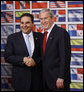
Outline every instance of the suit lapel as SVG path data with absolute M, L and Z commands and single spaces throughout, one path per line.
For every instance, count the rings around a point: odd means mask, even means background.
M 21 44 L 22 50 L 23 48 L 27 56 L 29 54 L 27 48 L 24 38 L 22 34 L 22 32 L 20 32 L 20 34 L 19 39 Z
M 32 57 L 34 54 L 35 54 L 38 43 L 37 42 L 38 39 L 34 32 L 33 33 L 34 44 L 34 49 Z
M 24 50 L 27 56 L 28 55 L 29 55 L 26 44 L 24 38 L 22 34 L 22 32 L 20 32 L 20 35 L 19 39 L 21 40 L 21 44 L 23 45 L 21 45 Z M 34 45 L 34 49 L 32 57 L 36 51 L 35 47 L 36 48 L 38 48 L 38 43 L 37 42 L 38 38 L 34 32 L 33 33 Z
M 48 52 L 49 48 L 52 44 L 52 42 L 54 39 L 54 34 L 56 34 L 57 29 L 57 25 L 55 25 L 52 30 L 47 40 L 45 51 L 45 54 Z

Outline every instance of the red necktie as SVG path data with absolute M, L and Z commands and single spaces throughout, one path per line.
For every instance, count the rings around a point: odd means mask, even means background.
M 46 45 L 47 35 L 48 32 L 45 32 L 44 36 L 43 45 L 43 54 L 45 54 L 45 49 Z

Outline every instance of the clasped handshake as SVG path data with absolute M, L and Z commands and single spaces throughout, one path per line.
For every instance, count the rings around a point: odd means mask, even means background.
M 26 66 L 30 67 L 34 67 L 36 64 L 33 58 L 29 57 L 24 57 L 23 59 L 23 63 L 24 62 Z

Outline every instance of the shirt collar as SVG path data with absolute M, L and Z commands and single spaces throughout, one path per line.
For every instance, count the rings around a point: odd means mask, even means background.
M 23 36 L 29 35 L 30 38 L 33 34 L 32 30 L 29 34 L 26 34 L 22 32 Z
M 49 28 L 51 29 L 46 30 L 49 34 L 53 28 L 55 24 L 53 23 L 51 27 Z

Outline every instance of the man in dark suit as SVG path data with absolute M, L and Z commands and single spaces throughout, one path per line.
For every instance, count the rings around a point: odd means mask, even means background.
M 41 57 L 40 50 L 40 41 L 41 35 L 42 34 L 33 32 L 33 24 L 34 26 L 33 19 L 34 21 L 33 16 L 33 15 L 26 13 L 21 16 L 21 21 L 20 28 L 21 26 L 21 31 L 10 35 L 9 37 L 8 35 L 7 43 L 5 51 L 5 56 L 6 62 L 11 63 L 13 65 L 12 80 L 13 80 L 12 82 L 13 88 L 17 91 L 40 91 L 42 88 L 42 81 L 41 76 L 42 78 L 41 71 L 41 62 L 40 55 Z
M 64 29 L 60 27 L 59 27 L 55 24 L 54 23 L 54 19 L 53 12 L 48 9 L 44 9 L 40 11 L 40 20 L 42 27 L 46 30 L 44 36 L 43 44 L 42 57 L 43 73 L 43 81 L 44 91 L 69 91 L 70 89 L 70 65 L 71 53 L 70 38 L 68 32 Z

